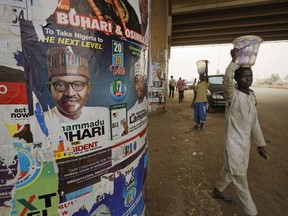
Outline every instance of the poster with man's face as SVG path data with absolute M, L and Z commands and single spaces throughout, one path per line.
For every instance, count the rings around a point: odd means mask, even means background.
M 16 192 L 13 196 L 14 201 L 33 197 L 33 208 L 26 209 L 22 202 L 14 202 L 13 211 L 20 215 L 25 211 L 30 214 L 54 215 L 57 210 L 56 204 L 62 214 L 75 215 L 97 214 L 102 211 L 109 215 L 125 214 L 128 210 L 132 214 L 141 215 L 145 209 L 142 194 L 147 162 L 147 90 L 149 31 L 149 15 L 150 1 L 144 0 L 134 1 L 124 0 L 108 1 L 96 0 L 90 1 L 78 0 L 52 1 L 48 4 L 45 0 L 33 2 L 29 10 L 32 14 L 31 19 L 21 19 L 20 24 L 21 41 L 23 54 L 23 69 L 25 76 L 25 114 L 30 119 L 25 126 L 19 125 L 14 132 L 6 133 L 18 141 L 13 143 L 13 148 L 19 157 L 13 157 L 16 166 L 20 166 L 19 177 L 15 184 Z M 26 132 L 24 140 L 19 132 Z M 127 183 L 127 175 L 131 181 Z

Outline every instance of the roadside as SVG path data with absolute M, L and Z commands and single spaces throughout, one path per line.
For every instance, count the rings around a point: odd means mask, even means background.
M 288 89 L 288 86 L 286 85 L 263 85 L 253 84 L 252 88 L 253 87 L 267 88 L 282 89 Z
M 223 163 L 224 125 L 224 111 L 219 111 L 211 114 L 207 113 L 207 120 L 203 131 L 191 130 L 193 123 L 193 110 L 190 106 L 193 94 L 192 90 L 187 90 L 185 94 L 184 102 L 179 104 L 178 97 L 172 99 L 168 97 L 165 111 L 161 112 L 149 113 L 148 134 L 149 155 L 148 166 L 148 201 L 146 205 L 150 216 L 242 216 L 243 214 L 240 201 L 237 197 L 232 184 L 227 189 L 226 194 L 235 198 L 236 202 L 235 207 L 215 200 L 210 195 L 218 176 Z M 288 209 L 287 205 L 288 201 L 288 186 L 287 181 L 288 177 L 287 154 L 288 150 L 287 143 L 288 136 L 287 129 L 287 106 L 286 102 L 280 112 L 275 112 L 274 101 L 277 98 L 265 92 L 264 97 L 274 100 L 267 106 L 262 106 L 264 99 L 259 96 L 259 101 L 260 119 L 266 141 L 268 144 L 267 149 L 271 156 L 270 160 L 263 160 L 257 154 L 255 150 L 255 146 L 251 147 L 251 155 L 248 173 L 248 180 L 252 196 L 259 212 L 259 216 L 282 216 L 287 215 Z M 287 94 L 285 90 L 285 101 L 287 98 Z
M 212 180 L 217 178 L 223 161 L 217 156 L 221 155 L 223 136 L 217 136 L 223 128 L 224 112 L 214 113 L 215 121 L 210 121 L 210 117 L 207 115 L 207 128 L 202 131 L 192 131 L 193 121 L 193 110 L 190 106 L 193 94 L 191 89 L 185 92 L 184 103 L 178 104 L 178 96 L 172 100 L 168 98 L 165 112 L 149 113 L 148 134 L 149 149 L 148 184 L 148 195 L 149 201 L 147 204 L 150 216 L 185 216 L 191 215 L 202 216 L 200 215 L 218 216 L 223 215 L 219 203 L 211 198 L 210 194 L 215 182 Z M 210 149 L 209 145 L 214 145 L 213 151 Z M 214 139 L 214 143 L 210 142 Z M 213 152 L 215 148 L 217 152 Z

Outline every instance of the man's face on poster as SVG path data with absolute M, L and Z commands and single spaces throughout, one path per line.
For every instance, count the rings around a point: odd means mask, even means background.
M 137 75 L 134 77 L 135 89 L 138 100 L 142 100 L 144 97 L 144 76 L 140 75 Z
M 51 78 L 51 93 L 56 103 L 56 105 L 60 113 L 66 117 L 71 119 L 75 119 L 79 118 L 82 112 L 82 107 L 86 104 L 88 96 L 91 88 L 88 77 L 76 75 L 75 76 L 71 75 L 66 76 L 61 76 Z
M 161 80 L 162 72 L 159 68 L 157 71 L 157 76 L 159 79 L 160 80 Z

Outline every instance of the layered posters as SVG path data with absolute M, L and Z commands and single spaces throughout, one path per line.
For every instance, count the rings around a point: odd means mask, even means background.
M 1 150 L 0 215 L 69 215 L 73 216 L 100 215 L 145 215 L 145 192 L 147 165 L 147 82 L 149 60 L 150 20 L 150 10 L 151 2 L 147 0 L 113 0 L 109 1 L 95 0 L 75 0 L 43 1 L 37 0 L 23 5 L 28 8 L 29 16 L 19 17 L 19 40 L 21 44 L 20 55 L 21 59 L 14 68 L 1 62 L 0 90 L 1 126 Z M 5 58 L 4 47 L 1 51 Z M 9 5 L 9 1 L 1 4 Z
M 165 64 L 155 63 L 154 63 L 151 68 L 150 84 L 148 94 L 148 110 L 150 111 L 154 111 L 165 110 L 166 97 L 167 87 L 167 73 L 164 71 L 168 71 L 165 68 Z

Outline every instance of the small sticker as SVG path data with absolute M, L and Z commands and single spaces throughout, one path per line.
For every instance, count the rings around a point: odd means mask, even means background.
M 113 81 L 110 86 L 110 93 L 113 98 L 117 100 L 121 100 L 126 96 L 127 90 L 127 86 L 125 82 L 121 79 L 117 79 Z

